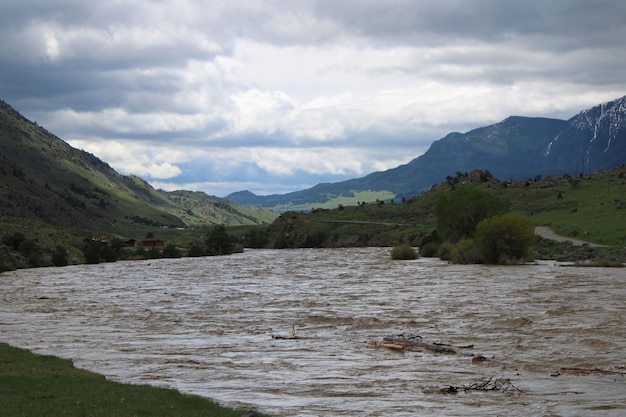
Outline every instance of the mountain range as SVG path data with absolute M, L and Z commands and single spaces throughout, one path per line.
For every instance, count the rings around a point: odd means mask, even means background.
M 232 193 L 226 198 L 240 205 L 283 211 L 289 208 L 303 210 L 322 207 L 337 207 L 337 201 L 346 204 L 357 204 L 357 198 L 367 191 L 370 196 L 379 195 L 381 199 L 410 197 L 420 194 L 458 172 L 470 172 L 476 169 L 488 171 L 500 179 L 523 179 L 552 174 L 559 176 L 566 174 L 572 175 L 612 168 L 626 163 L 626 96 L 616 100 L 598 105 L 583 111 L 568 120 L 544 118 L 512 116 L 496 124 L 478 128 L 465 133 L 451 133 L 433 143 L 425 153 L 406 164 L 381 172 L 375 172 L 361 178 L 330 184 L 319 184 L 311 188 L 291 193 L 259 196 L 247 191 Z
M 277 215 L 268 211 L 244 207 L 227 200 L 199 192 L 183 191 L 167 192 L 155 189 L 139 177 L 121 175 L 103 161 L 91 154 L 73 147 L 43 128 L 25 118 L 8 104 L 0 101 L 0 228 L 7 230 L 10 225 L 32 223 L 32 227 L 43 224 L 66 229 L 107 232 L 125 236 L 142 233 L 151 228 L 196 226 L 210 224 L 232 224 L 237 225 L 271 223 Z
M 90 153 L 74 148 L 43 128 L 25 118 L 9 105 L 0 100 L 0 225 L 29 221 L 70 229 L 104 231 L 121 235 L 134 235 L 152 227 L 181 227 L 211 224 L 248 225 L 272 223 L 278 212 L 326 207 L 330 208 L 370 201 L 396 199 L 418 195 L 459 172 L 470 172 L 476 169 L 487 171 L 501 179 L 525 179 L 539 176 L 587 173 L 626 164 L 626 97 L 592 107 L 567 120 L 513 116 L 493 125 L 478 128 L 465 133 L 452 133 L 432 143 L 427 152 L 408 163 L 383 172 L 374 172 L 364 177 L 331 184 L 319 184 L 309 189 L 281 195 L 258 196 L 248 191 L 234 193 L 223 199 L 200 192 L 156 190 L 140 177 L 120 175 L 105 162 Z

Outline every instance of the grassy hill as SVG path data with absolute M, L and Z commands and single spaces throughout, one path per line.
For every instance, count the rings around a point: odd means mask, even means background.
M 191 225 L 216 224 L 258 224 L 271 222 L 276 216 L 268 212 L 241 207 L 227 200 L 198 193 L 157 191 L 139 177 L 120 175 L 107 164 L 91 154 L 74 148 L 49 132 L 28 120 L 5 103 L 0 102 L 0 217 L 4 223 L 20 223 L 26 219 L 55 227 L 77 230 L 83 230 L 127 236 L 145 233 L 146 229 L 158 227 L 183 227 Z
M 210 224 L 247 225 L 264 224 L 268 224 L 277 218 L 277 214 L 268 210 L 262 209 L 255 209 L 238 205 L 219 197 L 210 196 L 203 192 L 197 192 L 180 190 L 169 192 L 158 190 L 166 199 L 174 203 L 176 208 L 173 212 L 187 225 L 191 225 L 198 226 Z
M 69 250 L 70 262 L 80 262 L 79 242 L 86 238 L 95 238 L 103 240 L 145 237 L 148 233 L 159 234 L 165 230 L 170 237 L 173 231 L 219 224 L 248 225 L 271 223 L 277 215 L 266 210 L 252 209 L 234 204 L 230 201 L 198 192 L 167 192 L 155 189 L 140 177 L 122 175 L 92 154 L 76 149 L 43 128 L 25 118 L 7 104 L 0 101 L 0 240 L 0 264 L 9 264 L 4 269 L 14 266 L 34 266 L 50 264 L 50 255 L 55 246 L 62 245 Z M 6 238 L 17 246 L 15 233 L 23 235 L 36 250 L 22 250 L 22 257 L 35 257 L 32 261 L 16 259 L 18 249 L 2 243 Z
M 420 196 L 392 204 L 367 204 L 356 207 L 338 207 L 332 210 L 317 209 L 309 213 L 288 212 L 283 214 L 267 229 L 268 241 L 276 247 L 296 247 L 319 246 L 333 247 L 348 246 L 389 246 L 404 240 L 416 245 L 436 228 L 435 208 L 439 197 L 457 187 L 471 185 L 487 189 L 492 193 L 510 202 L 510 211 L 526 216 L 538 226 L 548 226 L 561 235 L 605 245 L 623 247 L 626 241 L 626 166 L 573 178 L 568 176 L 557 178 L 551 175 L 543 179 L 538 177 L 531 181 L 501 181 L 493 177 L 480 176 L 480 170 L 468 175 L 460 173 Z

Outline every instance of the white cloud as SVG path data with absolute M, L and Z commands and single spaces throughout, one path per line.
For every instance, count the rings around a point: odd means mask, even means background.
M 264 92 L 257 89 L 252 89 L 235 94 L 230 98 L 236 106 L 236 110 L 232 117 L 231 121 L 233 129 L 231 133 L 238 134 L 256 132 L 268 135 L 274 134 L 281 127 L 283 118 L 297 104 L 287 94 L 276 91 Z
M 598 5 L 583 1 L 553 2 L 534 0 L 514 3 L 489 0 L 481 2 L 400 0 L 389 3 L 372 0 L 289 2 L 230 0 L 109 1 L 105 2 L 24 0 L 0 3 L 0 91 L 4 100 L 64 139 L 91 152 L 122 171 L 187 187 L 203 184 L 220 190 L 245 184 L 254 191 L 280 189 L 334 179 L 360 176 L 399 165 L 421 154 L 431 142 L 452 131 L 464 131 L 501 120 L 510 115 L 542 116 L 567 118 L 588 107 L 626 94 L 625 24 L 626 2 L 602 0 Z
M 168 148 L 155 149 L 144 144 L 126 141 L 111 140 L 107 141 L 91 140 L 74 140 L 69 143 L 75 147 L 97 155 L 102 159 L 108 162 L 111 166 L 125 174 L 134 174 L 149 179 L 168 179 L 176 177 L 182 174 L 182 170 L 177 164 L 185 162 L 190 158 L 186 152 L 178 151 Z

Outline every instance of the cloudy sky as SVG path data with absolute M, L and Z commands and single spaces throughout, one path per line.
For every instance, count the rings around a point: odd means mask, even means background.
M 0 2 L 0 98 L 72 145 L 95 154 L 122 173 L 139 175 L 157 188 L 199 190 L 221 197 L 244 188 L 259 194 L 282 193 L 307 188 L 321 182 L 335 182 L 395 167 L 423 154 L 432 142 L 453 131 L 467 131 L 515 115 L 569 118 L 585 108 L 626 95 L 626 0 L 327 0 L 106 0 L 22 0 Z

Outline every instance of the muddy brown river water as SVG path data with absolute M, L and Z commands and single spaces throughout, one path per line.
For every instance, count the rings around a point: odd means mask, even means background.
M 361 249 L 253 250 L 227 257 L 190 258 L 23 270 L 0 274 L 0 341 L 41 353 L 72 359 L 76 366 L 101 373 L 111 380 L 157 385 L 215 399 L 224 405 L 250 407 L 281 416 L 626 416 L 626 269 L 562 267 L 550 262 L 533 265 L 503 267 L 448 264 L 439 260 L 423 258 L 412 261 L 391 261 L 388 249 L 365 248 Z M 453 344 L 458 354 L 438 354 L 427 351 L 401 351 L 373 346 L 387 335 L 418 334 L 424 342 Z M 499 389 L 474 389 L 489 380 L 508 382 Z M 298 339 L 275 339 L 272 335 L 290 335 L 294 326 Z M 471 360 L 481 354 L 486 361 Z

